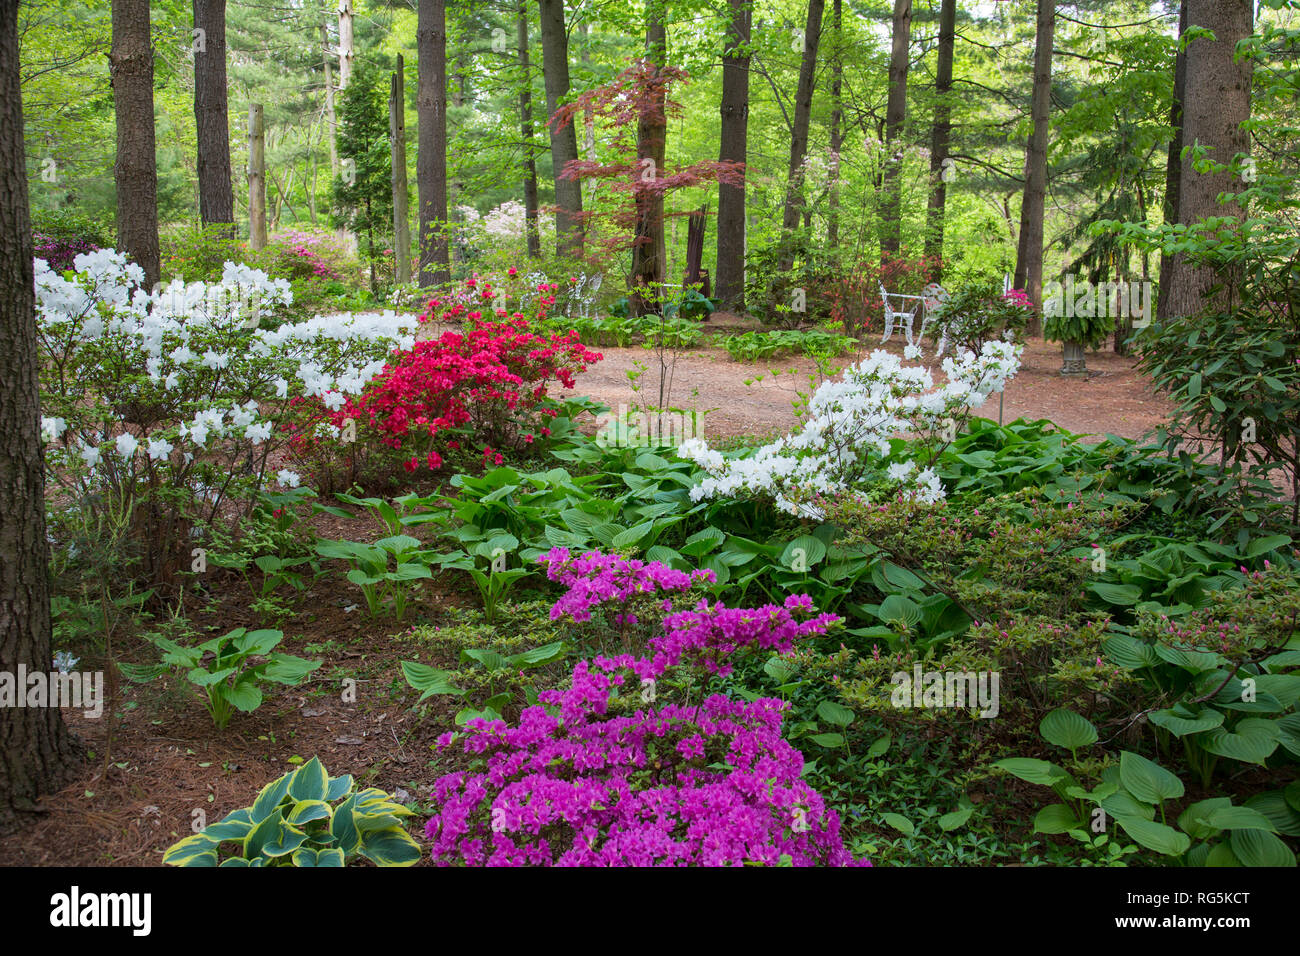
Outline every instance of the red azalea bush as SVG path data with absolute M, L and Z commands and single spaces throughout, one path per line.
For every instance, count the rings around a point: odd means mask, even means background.
M 577 375 L 603 356 L 584 347 L 576 331 L 561 335 L 535 334 L 521 312 L 508 313 L 502 305 L 508 299 L 488 282 L 470 278 L 459 290 L 431 301 L 420 321 L 428 323 L 436 317 L 462 325 L 393 355 L 387 366 L 360 391 L 331 412 L 321 407 L 304 408 L 294 446 L 298 456 L 307 460 L 320 453 L 322 432 L 330 445 L 351 438 L 364 449 L 379 444 L 395 451 L 406 470 L 441 469 L 446 451 L 475 451 L 487 462 L 500 464 L 506 450 L 522 450 L 551 434 L 546 422 L 558 412 L 549 396 L 555 385 L 572 389 Z M 550 286 L 540 289 L 534 310 L 540 319 L 554 299 Z

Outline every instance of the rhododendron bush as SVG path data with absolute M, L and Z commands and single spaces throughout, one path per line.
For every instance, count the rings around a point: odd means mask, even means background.
M 470 446 L 487 461 L 501 463 L 504 451 L 520 449 L 551 433 L 546 421 L 557 414 L 557 405 L 548 400 L 553 387 L 574 388 L 576 375 L 602 356 L 584 348 L 576 332 L 552 335 L 534 334 L 522 312 L 508 313 L 504 305 L 508 296 L 488 283 L 472 279 L 447 299 L 434 299 L 420 321 L 458 322 L 462 328 L 445 331 L 437 338 L 418 341 L 395 356 L 360 394 L 349 398 L 329 416 L 337 428 L 355 421 L 359 440 L 373 439 L 397 451 L 408 470 L 441 468 L 446 449 Z M 553 299 L 548 286 L 538 300 L 536 312 L 540 319 Z
M 270 457 L 287 440 L 282 428 L 294 399 L 308 396 L 334 409 L 384 366 L 384 356 L 395 347 L 412 344 L 414 321 L 390 313 L 318 317 L 265 331 L 257 323 L 292 302 L 288 283 L 247 267 L 226 263 L 220 283 L 174 283 L 150 293 L 143 288 L 143 272 L 120 253 L 103 250 L 75 257 L 75 277 L 58 276 L 40 259 L 35 264 L 39 340 L 42 354 L 41 397 L 50 481 L 93 510 L 105 489 L 138 507 L 139 533 L 155 559 L 177 561 L 189 527 L 211 521 L 227 501 L 247 506 L 253 490 L 265 483 Z
M 737 610 L 703 600 L 682 611 L 666 596 L 662 633 L 650 641 L 648 658 L 626 654 L 578 662 L 568 689 L 542 692 L 512 727 L 503 720 L 471 719 L 463 732 L 440 737 L 440 748 L 458 741 L 475 762 L 471 770 L 444 775 L 435 785 L 433 799 L 440 809 L 425 828 L 436 863 L 480 865 L 843 865 L 856 863 L 841 842 L 838 817 L 802 778 L 803 756 L 780 736 L 784 702 L 768 698 L 745 701 L 706 691 L 709 676 L 728 672 L 733 654 L 763 650 L 789 652 L 800 639 L 825 632 L 838 618 L 814 613 L 809 597 L 790 596 L 783 605 Z M 569 583 L 569 592 L 553 607 L 552 617 L 586 619 L 592 608 L 611 602 L 622 608 L 634 594 L 682 594 L 711 572 L 679 573 L 660 564 L 591 553 L 575 558 L 559 547 L 540 557 L 552 579 Z
M 896 356 L 879 349 L 859 364 L 846 369 L 841 379 L 825 381 L 811 397 L 802 427 L 791 435 L 761 447 L 747 457 L 727 459 L 701 439 L 689 439 L 678 448 L 679 455 L 700 465 L 709 475 L 691 491 L 693 500 L 721 497 L 771 497 L 779 509 L 805 517 L 822 518 L 823 510 L 815 499 L 858 490 L 875 481 L 911 499 L 933 502 L 946 495 L 934 468 L 911 460 L 888 463 L 894 434 L 909 433 L 924 447 L 940 447 L 951 441 L 959 422 L 1017 373 L 1022 346 L 1005 341 L 987 342 L 978 355 L 969 351 L 942 360 L 947 381 L 936 389 L 929 369 L 906 365 Z M 906 357 L 920 357 L 919 347 L 907 346 Z

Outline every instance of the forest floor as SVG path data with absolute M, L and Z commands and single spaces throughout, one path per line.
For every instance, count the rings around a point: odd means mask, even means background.
M 27 828 L 0 841 L 0 865 L 159 865 L 164 849 L 190 832 L 195 821 L 215 822 L 233 810 L 249 805 L 261 786 L 316 754 L 332 774 L 353 773 L 360 784 L 396 791 L 418 811 L 411 828 L 418 832 L 428 815 L 427 799 L 433 780 L 450 769 L 445 758 L 431 761 L 430 745 L 452 722 L 456 699 L 435 697 L 416 711 L 399 662 L 416 659 L 442 668 L 458 666 L 413 643 L 404 625 L 369 623 L 351 590 L 325 578 L 300 597 L 295 614 L 282 624 L 285 651 L 325 661 L 308 685 L 273 689 L 256 713 L 236 715 L 227 730 L 217 731 L 189 687 L 165 683 L 123 686 L 112 709 L 96 720 L 67 709 L 64 717 L 89 754 L 70 785 L 41 801 L 41 815 Z M 1133 361 L 1106 351 L 1088 354 L 1088 380 L 1060 378 L 1060 345 L 1033 341 L 1004 397 L 1003 420 L 1048 418 L 1069 431 L 1136 438 L 1161 421 L 1170 408 L 1133 369 Z M 790 402 L 816 372 L 814 362 L 800 356 L 757 365 L 732 361 L 723 349 L 705 346 L 684 352 L 676 363 L 668 405 L 713 409 L 704 422 L 708 438 L 785 432 L 796 422 Z M 627 378 L 641 361 L 652 367 L 641 379 L 644 396 L 658 391 L 654 353 L 642 348 L 601 348 L 605 359 L 580 376 L 578 391 L 615 407 L 638 402 Z M 206 579 L 207 596 L 188 598 L 182 612 L 197 626 L 220 634 L 239 626 L 263 626 L 249 608 L 249 587 L 230 572 Z M 470 595 L 434 581 L 409 618 L 438 624 L 449 606 L 477 603 Z M 380 526 L 315 515 L 312 530 L 323 537 L 378 538 Z M 722 314 L 711 321 L 709 335 L 748 324 Z M 356 703 L 345 702 L 338 690 L 346 678 L 357 681 Z M 978 413 L 996 420 L 999 410 L 996 398 Z M 897 338 L 884 347 L 899 352 L 904 342 Z M 797 371 L 774 376 L 773 369 Z

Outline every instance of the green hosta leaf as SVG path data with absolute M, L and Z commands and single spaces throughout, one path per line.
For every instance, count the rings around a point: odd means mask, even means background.
M 612 547 L 616 549 L 622 549 L 630 547 L 640 547 L 650 536 L 654 527 L 654 521 L 644 521 L 614 536 L 611 542 Z
M 790 542 L 786 546 L 781 555 L 780 560 L 781 565 L 790 570 L 800 573 L 811 570 L 814 566 L 826 557 L 827 547 L 821 540 L 811 535 L 803 535 Z
M 1240 867 L 1241 863 L 1232 851 L 1228 842 L 1224 841 L 1216 844 L 1207 855 L 1204 862 L 1204 866 L 1217 868 L 1226 867 Z
M 1000 768 L 1029 783 L 1051 786 L 1068 778 L 1066 771 L 1049 762 L 1032 758 L 1007 758 L 996 762 L 992 765 Z
M 359 852 L 378 866 L 387 867 L 401 867 L 410 866 L 419 860 L 422 854 L 420 847 L 410 835 L 401 827 L 390 827 L 382 829 L 366 831 L 359 845 Z
M 1137 818 L 1117 818 L 1121 828 L 1140 845 L 1163 855 L 1177 857 L 1186 853 L 1190 846 L 1191 842 L 1188 836 L 1164 824 Z
M 912 836 L 915 832 L 915 828 L 911 821 L 899 814 L 895 813 L 883 813 L 882 818 L 883 822 L 907 836 Z
M 507 669 L 509 665 L 507 659 L 495 650 L 489 649 L 463 649 L 459 655 L 462 662 L 473 660 L 483 665 L 488 671 L 495 672 Z
M 251 712 L 257 709 L 263 699 L 262 691 L 250 681 L 237 684 L 233 687 L 223 687 L 220 692 L 234 707 L 243 712 Z
M 1284 533 L 1257 538 L 1251 541 L 1245 552 L 1246 556 L 1253 558 L 1275 551 L 1292 543 L 1292 538 Z
M 1087 587 L 1109 604 L 1124 607 L 1136 604 L 1142 599 L 1142 592 L 1139 587 L 1129 584 L 1115 584 L 1107 582 L 1093 582 Z
M 903 622 L 908 629 L 915 627 L 922 619 L 922 609 L 913 601 L 909 598 L 899 594 L 890 594 L 884 599 L 879 607 L 878 616 L 883 622 Z
M 726 537 L 725 533 L 714 527 L 708 527 L 687 538 L 680 550 L 682 554 L 697 557 L 701 556 L 714 550 L 724 542 Z
M 202 830 L 203 835 L 218 843 L 227 841 L 242 842 L 252 828 L 250 813 L 246 807 L 232 812 L 220 821 L 209 825 Z
M 1203 840 L 1214 836 L 1224 828 L 1210 822 L 1210 816 L 1214 811 L 1232 807 L 1230 798 L 1222 797 L 1202 800 L 1188 806 L 1178 817 L 1178 827 L 1194 839 Z
M 974 812 L 974 807 L 966 807 L 941 815 L 938 819 L 938 823 L 942 831 L 949 832 L 964 826 Z
M 1222 830 L 1263 830 L 1276 833 L 1276 827 L 1268 818 L 1258 811 L 1245 806 L 1228 806 L 1213 808 L 1205 818 L 1207 824 Z
M 418 702 L 438 694 L 463 695 L 465 691 L 449 684 L 449 672 L 441 670 L 416 662 L 402 661 L 401 666 L 405 679 L 412 688 L 422 692 Z
M 327 796 L 324 798 L 331 804 L 341 799 L 352 790 L 354 783 L 352 776 L 349 773 L 344 775 L 330 778 Z
M 1159 643 L 1154 646 L 1155 653 L 1164 660 L 1177 666 L 1182 667 L 1194 674 L 1214 670 L 1220 666 L 1222 662 L 1221 656 L 1215 653 L 1192 651 Z
M 325 767 L 321 765 L 320 758 L 313 757 L 295 770 L 289 785 L 289 795 L 295 800 L 325 800 L 325 793 L 329 791 L 329 774 L 325 772 Z
M 1116 819 L 1141 819 L 1150 820 L 1154 819 L 1155 809 L 1151 804 L 1140 802 L 1126 791 L 1121 790 L 1101 800 L 1100 806 L 1107 814 Z
M 821 746 L 831 748 L 839 747 L 844 745 L 845 739 L 841 734 L 835 733 L 823 733 L 810 736 L 811 740 Z
M 1277 723 L 1259 718 L 1246 718 L 1239 721 L 1231 731 L 1221 727 L 1208 731 L 1198 739 L 1198 743 L 1208 752 L 1242 762 L 1263 765 L 1279 744 L 1279 729 Z
M 1167 730 L 1176 737 L 1182 737 L 1190 734 L 1194 734 L 1221 726 L 1224 720 L 1223 714 L 1219 711 L 1206 707 L 1194 713 L 1181 704 L 1174 708 L 1152 712 L 1148 716 L 1151 722 Z
M 517 663 L 530 667 L 540 666 L 551 662 L 563 656 L 565 646 L 563 641 L 556 641 L 513 656 L 509 659 L 513 665 Z
M 852 723 L 855 717 L 854 711 L 834 701 L 824 700 L 817 706 L 817 713 L 820 718 L 834 725 L 841 727 L 847 727 Z
M 243 856 L 250 861 L 262 854 L 266 846 L 273 845 L 279 840 L 283 822 L 284 807 L 277 807 L 274 811 L 255 824 L 245 838 Z
M 1181 780 L 1174 774 L 1139 754 L 1126 751 L 1121 753 L 1120 770 L 1120 778 L 1125 789 L 1139 800 L 1146 803 L 1157 804 L 1167 799 L 1174 799 L 1183 796 L 1185 789 Z
M 1057 803 L 1049 805 L 1039 811 L 1034 820 L 1034 832 L 1038 833 L 1055 834 L 1064 833 L 1081 827 L 1083 823 L 1067 805 Z
M 218 841 L 209 837 L 204 832 L 184 838 L 168 848 L 163 857 L 163 863 L 168 865 L 198 867 L 216 867 L 218 859 L 217 853 Z
M 1053 711 L 1045 716 L 1040 724 L 1040 733 L 1048 742 L 1067 749 L 1076 750 L 1096 742 L 1098 738 L 1096 728 L 1085 718 L 1069 710 L 1061 708 Z
M 797 667 L 789 661 L 781 657 L 771 657 L 765 663 L 763 669 L 765 673 L 779 684 L 784 684 L 797 674 Z
M 869 748 L 866 755 L 868 759 L 873 759 L 882 756 L 887 753 L 891 745 L 892 739 L 892 734 L 886 734 L 873 742 Z
M 300 828 L 313 821 L 327 819 L 331 816 L 332 810 L 329 804 L 322 799 L 301 799 L 289 811 L 285 818 L 286 822 L 291 826 Z
M 1229 837 L 1229 843 L 1233 853 L 1242 865 L 1249 867 L 1296 867 L 1296 857 L 1283 841 L 1272 833 L 1259 829 L 1238 829 L 1232 831 Z
M 263 856 L 274 858 L 289 855 L 306 841 L 307 837 L 305 833 L 300 830 L 281 824 L 277 837 L 263 846 L 262 851 Z
M 1136 670 L 1142 668 L 1155 666 L 1160 660 L 1151 644 L 1138 640 L 1127 635 L 1115 635 L 1102 642 L 1103 651 L 1110 660 L 1127 670 Z
M 257 824 L 270 817 L 287 795 L 292 777 L 296 771 L 291 771 L 264 786 L 253 804 L 249 809 L 251 823 Z
M 355 824 L 353 808 L 358 795 L 354 793 L 350 795 L 335 808 L 331 821 L 330 834 L 334 837 L 337 847 L 344 853 L 345 857 L 354 853 L 360 841 L 360 834 Z

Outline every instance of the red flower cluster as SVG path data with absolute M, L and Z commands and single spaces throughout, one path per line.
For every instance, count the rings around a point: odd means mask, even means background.
M 531 444 L 537 436 L 551 433 L 542 422 L 557 411 L 545 403 L 553 380 L 565 388 L 575 387 L 575 375 L 603 357 L 583 347 L 575 330 L 563 335 L 536 335 L 519 312 L 506 319 L 506 309 L 495 310 L 501 320 L 495 321 L 466 306 L 476 300 L 498 299 L 490 284 L 481 285 L 471 278 L 461 294 L 443 310 L 443 318 L 466 321 L 465 331 L 447 331 L 436 339 L 420 341 L 407 351 L 399 352 L 359 396 L 350 399 L 329 417 L 337 427 L 349 419 L 376 432 L 384 444 L 410 455 L 404 466 L 411 472 L 426 464 L 432 470 L 442 466 L 441 449 L 460 446 L 458 436 L 480 445 L 485 461 L 502 462 L 501 449 Z M 427 320 L 443 303 L 435 299 L 421 320 Z M 539 311 L 543 310 L 551 296 L 542 295 Z

